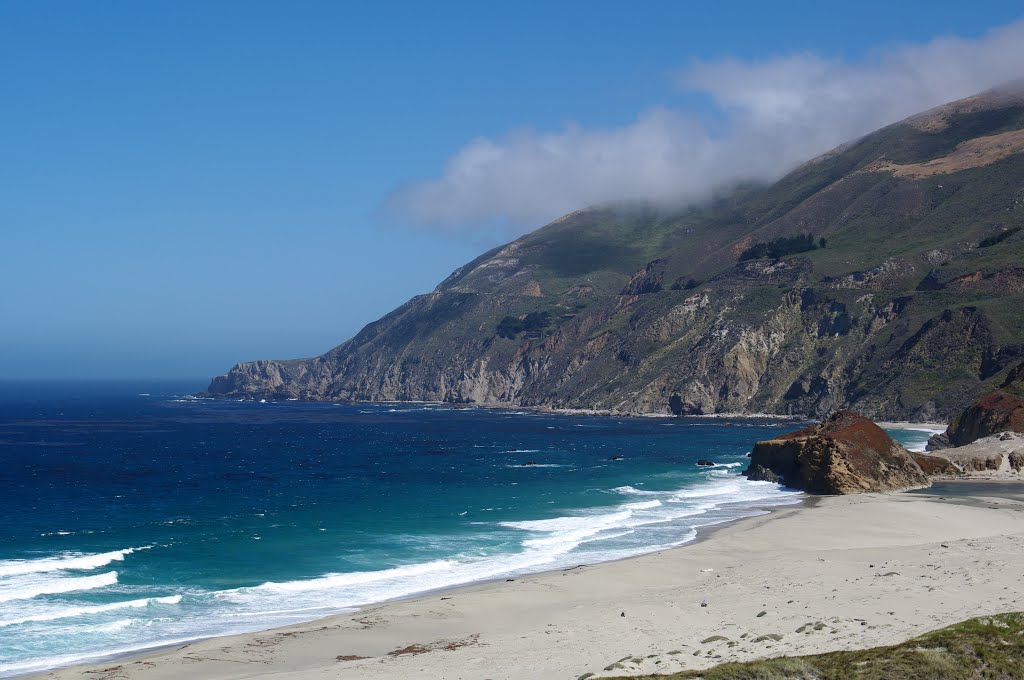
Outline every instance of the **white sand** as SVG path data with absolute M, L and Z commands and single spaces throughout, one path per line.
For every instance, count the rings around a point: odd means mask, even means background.
M 357 613 L 267 632 L 207 640 L 146 656 L 51 672 L 38 677 L 101 680 L 195 678 L 437 678 L 442 679 L 575 678 L 588 672 L 606 675 L 702 668 L 724 661 L 891 644 L 975 615 L 1024 609 L 1024 504 L 991 498 L 968 504 L 914 494 L 871 495 L 819 498 L 809 507 L 783 509 L 717 530 L 708 540 L 659 554 L 474 587 L 364 609 Z M 612 673 L 601 670 L 627 657 Z M 726 639 L 702 643 L 715 635 Z
M 914 430 L 936 434 L 945 432 L 948 426 L 946 423 L 934 422 L 886 421 L 875 423 L 880 427 L 887 430 L 893 429 L 910 430 Z
M 1024 480 L 1024 469 L 1020 468 L 1018 462 L 1014 468 L 1013 457 L 1024 457 L 1024 433 L 1005 432 L 980 439 L 968 445 L 931 452 L 931 455 L 943 457 L 951 461 L 964 471 L 956 477 L 962 479 L 1015 480 Z M 992 458 L 998 463 L 994 470 L 989 468 L 987 464 Z M 983 463 L 979 467 L 979 461 Z M 974 469 L 980 467 L 984 469 Z

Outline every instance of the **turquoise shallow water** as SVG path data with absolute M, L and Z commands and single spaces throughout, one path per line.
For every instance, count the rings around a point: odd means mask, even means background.
M 590 417 L 417 405 L 353 405 L 211 401 L 187 397 L 197 384 L 0 384 L 0 640 L 0 676 L 207 636 L 267 628 L 344 611 L 363 605 L 454 585 L 639 554 L 692 541 L 698 528 L 765 511 L 765 506 L 798 502 L 802 495 L 738 476 L 754 441 L 794 427 L 792 421 Z M 711 458 L 717 467 L 696 467 L 698 458 Z
M 940 431 L 938 428 L 912 425 L 907 424 L 906 429 L 892 429 L 888 430 L 889 434 L 906 448 L 911 451 L 916 451 L 923 452 L 930 437 Z

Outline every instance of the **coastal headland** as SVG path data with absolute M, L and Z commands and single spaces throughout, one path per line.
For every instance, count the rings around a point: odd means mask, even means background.
M 317 678 L 576 678 L 589 673 L 602 677 L 706 668 L 724 662 L 893 644 L 976 615 L 1024 610 L 1024 589 L 1018 577 L 1024 567 L 1024 493 L 997 482 L 947 482 L 931 491 L 814 498 L 801 507 L 787 507 L 716 529 L 695 544 L 622 561 L 577 567 L 368 607 L 353 613 L 271 631 L 204 640 L 140 656 L 51 671 L 34 677 L 60 680 L 281 677 L 302 680 Z

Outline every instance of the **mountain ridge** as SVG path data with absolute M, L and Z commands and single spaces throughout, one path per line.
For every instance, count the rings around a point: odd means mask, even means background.
M 431 292 L 414 297 L 322 356 L 301 360 L 244 362 L 212 380 L 208 393 L 247 398 L 383 401 L 421 401 L 635 413 L 766 413 L 821 416 L 837 408 L 855 408 L 872 417 L 926 420 L 951 417 L 1024 357 L 1024 321 L 1016 312 L 1024 301 L 1024 233 L 1024 171 L 1024 87 L 1017 85 L 947 104 L 862 137 L 807 162 L 771 185 L 742 185 L 698 205 L 675 211 L 641 203 L 606 205 L 576 211 L 518 239 L 488 251 L 452 273 Z M 770 251 L 773 243 L 802 248 L 773 257 L 742 257 Z

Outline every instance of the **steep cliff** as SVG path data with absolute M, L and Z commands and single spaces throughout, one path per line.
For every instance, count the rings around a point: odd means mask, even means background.
M 936 451 L 953 447 L 964 447 L 980 439 L 1004 432 L 1024 433 L 1024 362 L 1008 370 L 998 389 L 979 397 L 953 418 L 946 431 L 932 436 L 928 442 L 927 450 Z
M 750 466 L 744 473 L 750 480 L 780 482 L 790 487 L 818 494 L 842 494 L 896 490 L 923 486 L 929 483 L 920 466 L 907 451 L 870 420 L 850 411 L 839 411 L 820 424 L 783 435 L 772 440 L 758 442 L 753 449 Z
M 627 413 L 765 412 L 819 415 L 850 406 L 874 418 L 931 420 L 952 417 L 979 395 L 997 387 L 1024 355 L 1024 208 L 1024 98 L 1015 92 L 990 93 L 951 104 L 883 129 L 807 163 L 771 186 L 739 186 L 700 206 L 677 211 L 636 204 L 597 207 L 572 213 L 507 245 L 498 247 L 455 271 L 432 292 L 413 299 L 322 356 L 304 360 L 247 362 L 212 380 L 209 393 L 236 397 L 374 400 L 417 400 L 558 408 L 595 408 Z

